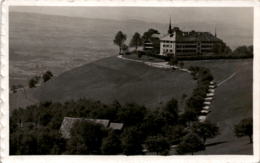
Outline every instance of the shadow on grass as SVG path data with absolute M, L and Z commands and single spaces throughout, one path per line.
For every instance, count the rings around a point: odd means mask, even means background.
M 217 142 L 211 143 L 204 145 L 207 147 L 213 146 L 225 143 L 227 143 L 227 141 L 221 141 Z

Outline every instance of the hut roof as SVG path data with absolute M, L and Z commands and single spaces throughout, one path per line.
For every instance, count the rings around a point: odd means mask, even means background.
M 114 130 L 121 130 L 123 127 L 123 123 L 115 123 L 111 122 L 109 126 L 109 128 L 113 129 Z
M 70 132 L 72 128 L 75 123 L 75 122 L 82 121 L 88 121 L 103 125 L 104 127 L 108 127 L 109 121 L 110 120 L 102 119 L 96 119 L 80 118 L 66 117 L 65 116 L 61 125 L 60 130 L 61 133 L 64 138 L 69 139 L 71 135 L 70 136 Z

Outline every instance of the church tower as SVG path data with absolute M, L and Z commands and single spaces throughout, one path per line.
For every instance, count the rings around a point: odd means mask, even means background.
M 215 32 L 214 36 L 217 37 L 216 26 L 215 28 Z
M 171 16 L 170 18 L 168 31 L 168 34 L 172 34 L 172 30 L 171 21 Z

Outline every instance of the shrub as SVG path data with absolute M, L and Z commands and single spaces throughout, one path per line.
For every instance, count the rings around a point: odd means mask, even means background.
M 145 145 L 149 152 L 154 152 L 158 155 L 159 154 L 163 155 L 167 155 L 168 154 L 170 149 L 170 145 L 167 139 L 161 136 L 150 136 L 152 137 L 148 137 L 145 142 Z
M 46 82 L 52 78 L 53 76 L 52 72 L 51 71 L 47 71 L 43 74 L 42 78 L 43 76 L 43 81 Z
M 246 119 L 242 119 L 238 124 L 234 126 L 234 130 L 235 134 L 237 137 L 248 136 L 251 144 L 253 142 L 252 138 L 253 132 L 253 119 L 251 118 L 244 118 Z
M 102 140 L 106 135 L 107 133 L 103 126 L 100 125 L 93 122 L 83 121 L 77 121 L 73 126 L 71 130 L 71 138 L 69 139 L 67 148 L 71 154 L 101 154 L 101 148 Z
M 193 132 L 197 134 L 201 137 L 202 137 L 204 145 L 206 141 L 209 138 L 213 138 L 219 134 L 219 129 L 217 125 L 208 121 L 205 122 L 198 122 L 194 124 L 193 123 L 192 130 Z
M 110 131 L 107 137 L 103 139 L 102 145 L 101 149 L 103 154 L 107 155 L 107 154 L 109 155 L 113 155 L 118 154 L 122 152 L 121 143 L 119 136 L 114 132 L 112 131 Z
M 179 154 L 191 153 L 193 156 L 194 152 L 197 152 L 205 149 L 205 147 L 203 143 L 197 134 L 191 133 L 190 133 L 186 135 L 183 139 L 181 143 L 177 146 L 176 151 Z
M 142 149 L 142 145 L 144 141 L 142 135 L 142 134 L 138 128 L 136 127 L 127 127 L 122 134 L 121 138 L 123 153 L 127 155 L 132 155 L 143 154 Z

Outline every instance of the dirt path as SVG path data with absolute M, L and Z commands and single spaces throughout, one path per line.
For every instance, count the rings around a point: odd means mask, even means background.
M 217 86 L 220 86 L 226 82 L 234 77 L 238 72 L 235 72 L 228 77 L 220 82 L 218 82 Z
M 174 69 L 179 70 L 185 72 L 190 73 L 192 72 L 187 69 L 178 67 L 178 66 L 173 65 L 169 65 L 168 62 L 155 62 L 143 61 L 132 59 L 126 58 L 121 55 L 118 55 L 120 56 L 116 56 L 121 59 L 135 62 L 142 63 L 143 63 L 149 66 L 163 69 L 167 69 L 176 68 Z

